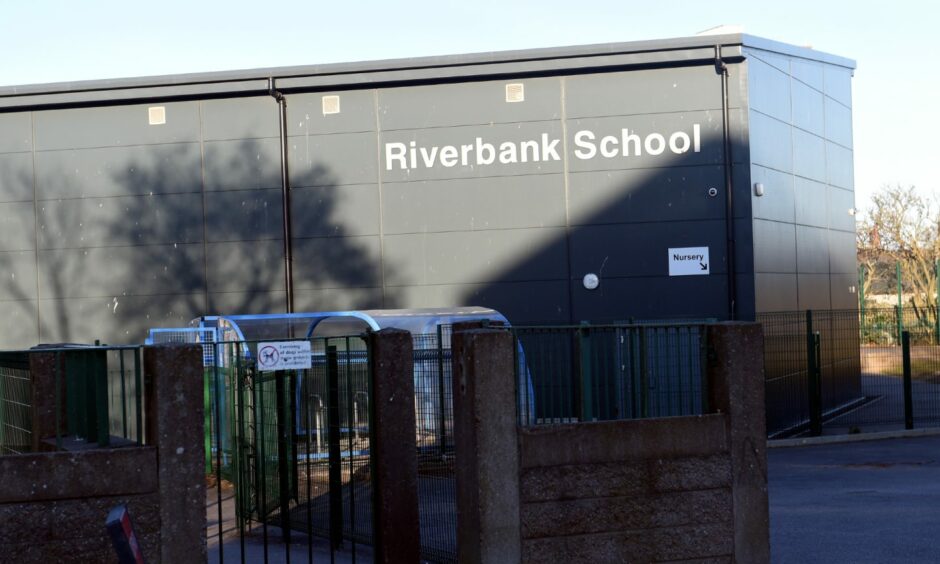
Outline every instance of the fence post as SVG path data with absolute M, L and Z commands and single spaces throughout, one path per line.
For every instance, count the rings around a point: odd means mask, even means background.
M 903 383 L 905 429 L 910 430 L 914 428 L 913 421 L 912 382 L 911 353 L 910 355 L 910 332 L 905 330 L 902 334 Z
M 457 559 L 458 563 L 497 564 L 521 561 L 521 537 L 519 499 L 519 457 L 517 431 L 517 409 L 515 391 L 513 359 L 513 336 L 507 331 L 481 329 L 461 331 L 455 327 L 452 337 L 454 411 L 455 472 L 457 517 Z
M 813 318 L 811 310 L 806 310 L 807 362 L 807 379 L 810 434 L 814 436 L 822 435 L 822 412 L 820 368 L 818 364 L 819 356 L 819 334 L 813 331 Z
M 329 532 L 331 549 L 336 549 L 342 546 L 343 540 L 343 518 L 342 477 L 339 410 L 338 355 L 336 346 L 327 346 L 326 351 L 328 390 L 327 415 L 328 420 L 329 482 Z
M 419 562 L 421 545 L 419 515 L 417 444 L 415 429 L 415 413 L 414 360 L 412 334 L 398 329 L 384 329 L 368 334 L 371 388 L 370 444 L 372 471 L 373 518 L 373 544 L 375 564 L 415 564 Z

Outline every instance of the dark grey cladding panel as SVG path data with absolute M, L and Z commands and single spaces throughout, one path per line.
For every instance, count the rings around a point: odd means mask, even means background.
M 0 154 L 0 201 L 31 201 L 33 197 L 33 153 L 11 153 L 9 154 Z
M 791 73 L 794 78 L 810 86 L 816 90 L 823 92 L 825 88 L 824 83 L 824 64 L 819 62 L 800 58 L 791 58 Z
M 696 166 L 662 169 L 642 169 L 573 173 L 569 175 L 569 198 L 570 220 L 571 225 L 684 220 L 721 219 L 725 214 L 726 192 L 724 186 L 724 174 L 721 167 L 709 166 Z M 714 197 L 708 195 L 709 188 L 718 188 L 718 195 Z
M 793 117 L 792 121 L 793 125 L 814 134 L 822 136 L 825 128 L 824 109 L 824 95 L 819 91 L 797 80 L 792 80 L 792 109 Z
M 828 183 L 838 187 L 850 190 L 854 190 L 854 173 L 853 152 L 849 149 L 843 147 L 827 141 L 825 145 Z
M 47 200 L 39 203 L 39 249 L 164 244 L 201 242 L 203 237 L 202 220 L 202 195 L 197 194 L 172 194 L 109 198 L 90 198 L 59 200 Z
M 803 226 L 796 226 L 797 258 L 797 267 L 799 273 L 828 273 L 830 269 L 829 242 L 828 233 L 826 229 Z
M 796 238 L 795 225 L 788 223 L 755 219 L 753 223 L 753 242 L 754 268 L 755 272 L 789 273 L 797 272 Z
M 853 72 L 848 69 L 831 65 L 824 65 L 824 87 L 825 94 L 848 107 L 852 107 L 851 81 Z
M 382 281 L 381 242 L 378 236 L 338 237 L 303 239 L 295 239 L 293 249 L 293 269 L 295 289 L 311 289 L 381 287 Z M 393 278 L 395 273 L 401 268 L 400 264 L 386 261 L 386 267 L 389 271 L 388 277 Z
M 283 290 L 284 286 L 284 263 L 283 244 L 279 239 L 265 241 L 246 241 L 215 243 L 209 243 L 206 247 L 207 277 L 207 285 L 209 293 L 230 292 L 240 292 L 248 294 L 273 292 Z
M 7 300 L 31 300 L 37 297 L 36 260 L 35 251 L 6 251 L 0 253 L 0 302 Z
M 753 183 L 751 179 L 751 167 L 749 163 L 735 163 L 732 167 L 733 199 L 733 217 L 740 219 L 745 219 L 750 220 L 754 212 L 753 207 Z M 715 198 L 724 198 L 726 193 L 724 179 L 723 181 L 714 187 L 719 190 L 719 195 Z
M 226 292 L 209 294 L 209 301 L 208 310 L 214 314 L 228 315 L 286 313 L 286 291 L 276 292 Z
M 819 309 L 824 310 L 831 309 L 830 292 L 830 274 L 804 274 L 802 273 L 797 275 L 798 281 L 798 292 L 799 302 L 798 307 L 793 309 L 803 310 L 810 309 Z
M 663 69 L 633 70 L 628 72 L 593 74 L 565 77 L 565 106 L 568 119 L 597 116 L 613 116 L 718 109 L 722 108 L 721 81 L 713 66 L 694 66 Z
M 635 278 L 618 278 L 602 280 L 598 289 L 592 291 L 585 289 L 579 284 L 574 286 L 573 297 L 573 319 L 606 322 L 622 321 L 631 318 L 648 319 L 704 317 L 727 318 L 727 281 L 725 276 L 706 276 L 655 277 Z
M 32 148 L 32 134 L 31 113 L 27 112 L 21 112 L 19 113 L 0 113 L 0 154 L 6 153 L 30 151 Z
M 289 155 L 291 186 L 324 186 L 342 184 L 358 184 L 373 183 L 377 181 L 377 147 L 375 133 L 345 133 L 291 137 L 289 141 Z
M 280 188 L 259 190 L 225 191 L 207 192 L 206 197 L 206 238 L 208 242 L 245 241 L 283 238 L 282 198 Z
M 854 213 L 849 212 L 855 209 L 855 196 L 853 191 L 841 189 L 833 186 L 827 187 L 829 199 L 828 207 L 829 213 L 829 228 L 845 231 L 854 232 L 856 228 L 856 217 Z
M 549 281 L 501 282 L 477 284 L 418 285 L 389 288 L 386 307 L 420 308 L 425 307 L 446 307 L 461 304 L 492 308 L 504 314 L 510 322 L 517 325 L 525 323 L 569 323 L 570 317 L 568 286 L 566 280 L 547 280 Z
M 786 222 L 794 222 L 795 196 L 794 176 L 761 166 L 755 165 L 750 168 L 751 174 L 751 193 L 747 196 L 752 200 L 753 218 L 758 219 L 763 219 Z M 753 186 L 756 182 L 763 185 L 764 195 L 759 197 L 753 194 Z
M 791 119 L 791 101 L 790 97 L 791 83 L 789 75 L 785 72 L 774 66 L 769 65 L 758 57 L 749 58 L 747 65 L 749 91 L 748 96 L 749 107 L 764 114 L 789 123 Z
M 565 225 L 565 189 L 564 176 L 560 174 L 457 179 L 449 180 L 388 183 L 383 186 L 383 225 L 385 234 L 437 232 L 460 230 L 523 228 Z
M 829 226 L 829 199 L 827 195 L 830 189 L 827 185 L 795 176 L 794 183 L 796 202 L 796 213 L 795 222 L 804 225 L 824 228 Z
M 265 96 L 261 97 L 238 98 L 201 101 L 203 140 L 229 140 L 250 138 L 279 137 L 279 107 L 273 97 Z
M 162 194 L 180 192 L 199 192 L 201 188 L 201 157 L 198 143 L 177 143 L 160 145 L 67 150 L 36 153 L 36 173 L 37 199 L 43 199 Z
M 114 297 L 74 298 L 66 300 L 54 299 L 41 299 L 40 307 L 43 342 L 60 342 L 67 341 L 92 342 L 97 339 L 109 344 L 129 344 L 142 342 L 151 327 L 186 327 L 193 318 L 205 314 L 205 293 L 187 295 L 162 295 L 125 297 L 120 300 L 118 308 L 114 308 Z
M 579 281 L 588 273 L 594 273 L 600 278 L 602 286 L 607 278 L 645 276 L 662 277 L 669 276 L 669 248 L 694 247 L 709 247 L 711 277 L 726 271 L 725 250 L 725 221 L 689 221 L 685 222 L 663 222 L 632 224 L 584 226 L 573 229 L 571 235 L 572 278 Z
M 99 248 L 42 250 L 39 254 L 39 280 L 41 296 L 45 298 L 69 298 L 110 296 L 116 298 L 113 307 L 124 307 L 123 300 L 131 296 L 194 293 L 205 290 L 205 263 L 202 243 L 190 244 L 108 247 Z
M 771 312 L 794 311 L 798 310 L 799 306 L 797 294 L 797 275 L 785 273 L 759 273 L 755 273 L 755 300 L 757 312 Z
M 564 147 L 561 121 L 548 121 L 511 124 L 502 124 L 383 132 L 380 136 L 380 168 L 383 182 L 392 182 L 532 174 L 551 174 L 563 172 Z M 414 162 L 412 162 L 410 144 L 413 140 L 416 144 Z
M 305 94 L 292 94 L 287 97 L 288 135 L 295 136 L 376 131 L 375 105 L 375 94 L 373 90 L 352 90 L 335 92 L 320 92 Z M 339 113 L 325 113 L 324 97 L 338 97 Z
M 859 305 L 857 290 L 858 280 L 857 273 L 846 273 L 842 274 L 832 274 L 830 278 L 831 282 L 831 308 L 837 310 L 848 310 L 857 309 Z
M 825 141 L 820 137 L 793 127 L 792 132 L 793 158 L 793 166 L 792 170 L 794 175 L 819 181 L 826 182 L 826 154 L 824 145 Z
M 295 311 L 327 311 L 381 309 L 385 307 L 383 301 L 383 293 L 380 287 L 373 288 L 331 288 L 315 290 L 309 289 L 295 290 L 293 295 Z
M 738 275 L 738 278 L 745 277 L 755 271 L 753 219 L 744 217 L 746 218 L 735 218 L 733 226 L 734 230 L 735 252 L 735 271 Z M 750 276 L 750 280 L 753 281 L 753 276 Z
M 292 235 L 296 238 L 378 235 L 380 231 L 379 202 L 379 193 L 377 184 L 326 186 L 292 188 L 291 193 L 292 221 Z
M 384 261 L 408 277 L 406 284 L 455 284 L 555 279 L 567 278 L 565 233 L 563 227 L 506 230 L 462 231 L 443 233 L 426 233 L 385 236 Z
M 845 147 L 852 148 L 853 144 L 852 109 L 830 98 L 825 97 L 825 137 L 829 140 Z
M 854 232 L 850 232 L 830 230 L 828 234 L 829 239 L 830 271 L 834 273 L 844 274 L 849 273 L 857 273 L 856 248 L 856 237 Z
M 226 190 L 239 190 L 265 188 L 281 188 L 280 149 L 279 139 L 268 139 L 244 139 L 224 141 L 206 141 L 204 146 L 205 170 L 204 168 L 206 191 Z
M 198 102 L 178 102 L 148 105 L 114 106 L 43 111 L 35 113 L 35 149 L 40 150 L 54 150 L 164 143 L 196 142 L 200 139 Z M 164 106 L 166 123 L 161 125 L 149 125 L 149 108 L 153 106 Z
M 32 202 L 15 202 L 11 203 L 0 203 L 0 251 L 14 251 L 35 249 L 36 241 L 34 207 Z
M 567 125 L 569 160 L 568 165 L 571 172 L 603 170 L 719 164 L 723 161 L 722 119 L 720 110 L 612 117 L 569 119 Z
M 783 172 L 792 172 L 793 160 L 791 134 L 791 126 L 776 119 L 755 111 L 750 111 L 748 115 L 749 123 L 750 155 L 752 164 L 760 165 Z
M 39 343 L 37 304 L 34 300 L 22 301 L 0 301 L 0 342 L 4 350 L 26 349 Z
M 530 121 L 554 120 L 561 118 L 561 88 L 559 78 L 539 78 L 535 79 L 517 79 L 383 89 L 378 92 L 379 127 L 384 131 L 408 129 L 525 122 Z M 523 84 L 524 102 L 507 102 L 507 84 Z

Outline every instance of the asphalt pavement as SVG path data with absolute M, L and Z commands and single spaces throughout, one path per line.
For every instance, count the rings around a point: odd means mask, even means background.
M 940 436 L 920 437 L 770 449 L 768 455 L 771 543 L 772 562 L 780 564 L 827 563 L 940 563 Z

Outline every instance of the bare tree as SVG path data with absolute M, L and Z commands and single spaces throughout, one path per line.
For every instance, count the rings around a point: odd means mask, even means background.
M 862 288 L 866 294 L 892 292 L 895 275 L 895 265 L 900 264 L 902 272 L 902 289 L 908 303 L 923 322 L 936 317 L 936 263 L 940 256 L 940 206 L 935 198 L 924 195 L 915 186 L 905 187 L 897 185 L 883 187 L 872 199 L 872 205 L 865 216 L 858 222 L 857 235 L 859 264 L 865 267 L 866 274 L 862 281 Z

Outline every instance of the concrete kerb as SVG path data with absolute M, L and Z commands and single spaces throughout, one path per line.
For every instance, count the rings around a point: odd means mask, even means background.
M 865 433 L 798 438 L 767 440 L 767 448 L 785 448 L 834 444 L 881 440 L 885 439 L 910 438 L 940 435 L 940 428 L 933 428 L 929 429 L 899 430 Z

